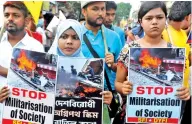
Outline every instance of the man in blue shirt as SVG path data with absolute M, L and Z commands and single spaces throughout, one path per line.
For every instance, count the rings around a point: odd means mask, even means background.
M 113 31 L 108 29 L 103 26 L 104 28 L 104 35 L 105 35 L 109 53 L 106 53 L 105 49 L 104 42 L 102 35 L 101 24 L 102 26 L 106 13 L 105 2 L 97 1 L 92 1 L 90 2 L 86 2 L 86 4 L 84 5 L 82 5 L 82 13 L 84 16 L 86 21 L 82 24 L 83 34 L 86 35 L 89 41 L 93 48 L 101 58 L 105 58 L 106 65 L 105 66 L 112 89 L 113 90 L 115 90 L 114 85 L 114 84 L 116 76 L 115 70 L 116 72 L 116 61 L 122 47 L 122 45 L 119 37 L 118 34 Z M 82 49 L 83 53 L 86 58 L 94 58 L 84 41 L 82 44 Z M 109 89 L 108 88 L 105 81 L 104 87 L 105 85 L 105 89 Z M 106 66 L 110 63 L 111 67 Z
M 106 6 L 105 2 L 101 1 L 83 1 L 81 2 L 82 14 L 84 15 L 85 19 L 85 23 L 82 24 L 82 32 L 84 36 L 86 36 L 90 43 L 92 47 L 97 53 L 100 58 L 105 58 L 105 63 L 106 61 L 105 68 L 113 91 L 114 89 L 115 91 L 114 84 L 116 76 L 115 70 L 116 72 L 116 61 L 122 47 L 121 41 L 117 33 L 109 29 L 105 28 L 105 26 L 102 26 L 104 20 L 106 14 L 106 10 L 105 6 Z M 103 112 L 104 114 L 103 119 L 103 123 L 108 124 L 110 124 L 109 112 L 108 112 L 106 104 L 110 105 L 112 100 L 112 93 L 109 91 L 105 80 L 104 84 L 104 88 L 107 90 L 101 93 L 104 97 L 104 105 Z M 86 58 L 94 58 L 94 57 L 91 53 L 88 47 L 83 40 L 82 45 L 82 49 L 83 53 Z M 103 36 L 104 35 L 106 42 L 107 45 L 104 45 L 104 41 Z M 102 32 L 104 32 L 103 34 L 102 36 Z M 102 27 L 102 31 L 101 28 L 101 26 Z
M 106 15 L 104 21 L 104 25 L 108 28 L 116 32 L 119 36 L 121 40 L 122 46 L 124 46 L 125 42 L 125 34 L 123 30 L 119 27 L 113 25 L 113 21 L 115 20 L 117 5 L 116 4 L 114 1 L 106 1 Z

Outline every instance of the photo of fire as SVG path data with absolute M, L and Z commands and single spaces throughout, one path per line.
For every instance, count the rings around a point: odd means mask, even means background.
M 142 85 L 156 85 L 171 86 L 182 85 L 185 56 L 184 58 L 185 53 L 185 49 L 183 48 L 131 48 L 130 50 L 130 54 L 129 73 L 129 78 L 130 82 L 135 82 Z
M 17 87 L 34 90 L 45 92 L 49 92 L 54 93 L 55 89 L 56 76 L 57 64 L 57 56 L 55 55 L 30 51 L 16 48 L 16 49 L 13 50 L 13 57 L 11 60 L 11 64 L 8 73 L 8 83 L 10 86 Z
M 102 91 L 103 83 L 103 60 L 101 59 L 79 59 L 79 58 L 75 60 L 74 58 L 60 58 L 59 63 L 57 82 L 56 91 L 56 96 L 63 97 L 72 97 L 76 98 L 83 97 L 101 97 L 100 92 Z

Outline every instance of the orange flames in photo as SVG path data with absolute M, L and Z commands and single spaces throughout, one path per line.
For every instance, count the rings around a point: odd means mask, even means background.
M 36 63 L 31 60 L 27 57 L 26 52 L 23 50 L 22 49 L 17 60 L 18 66 L 20 69 L 23 69 L 27 71 L 31 71 L 30 72 L 36 68 Z
M 97 91 L 98 91 L 98 89 L 93 87 L 86 86 L 78 82 L 76 83 L 76 87 L 81 86 L 83 87 L 85 93 L 93 93 Z
M 139 61 L 140 63 L 141 61 L 141 66 L 144 67 L 151 67 L 156 68 L 162 63 L 161 59 L 160 59 L 156 57 L 152 57 L 147 49 L 143 49 L 140 56 Z
M 97 91 L 97 88 L 92 87 L 88 87 L 84 86 L 84 90 L 85 88 L 84 92 L 88 93 L 92 93 Z

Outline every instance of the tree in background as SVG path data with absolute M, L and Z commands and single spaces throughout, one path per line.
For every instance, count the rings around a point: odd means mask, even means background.
M 79 1 L 66 1 L 64 2 L 59 2 L 58 6 L 59 10 L 61 10 L 64 14 L 66 17 L 67 18 L 76 19 L 76 21 L 79 17 L 80 12 L 81 10 L 81 6 Z
M 124 19 L 128 19 L 130 14 L 130 12 L 132 7 L 130 3 L 126 3 L 123 2 L 119 3 L 117 5 L 116 17 L 114 23 L 117 24 L 124 18 Z

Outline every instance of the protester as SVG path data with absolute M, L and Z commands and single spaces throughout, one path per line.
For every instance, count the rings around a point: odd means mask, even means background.
M 169 23 L 167 28 L 163 31 L 162 35 L 164 40 L 171 43 L 175 46 L 178 47 L 182 47 L 186 48 L 185 56 L 186 56 L 185 66 L 184 77 L 184 85 L 188 87 L 189 87 L 188 79 L 189 79 L 189 57 L 187 56 L 190 56 L 190 48 L 189 44 L 185 43 L 187 42 L 187 35 L 185 31 L 180 28 L 184 26 L 181 25 L 187 21 L 185 21 L 188 17 L 188 16 L 191 12 L 191 2 L 189 1 L 178 1 L 174 2 L 170 10 L 169 17 L 168 15 L 169 21 Z M 186 25 L 189 25 L 189 23 L 187 22 L 188 24 Z
M 120 28 L 114 25 L 113 26 L 114 19 L 115 21 L 117 7 L 116 3 L 113 1 L 106 1 L 106 15 L 104 19 L 104 25 L 108 28 L 116 32 L 119 36 L 121 40 L 122 46 L 124 46 L 125 42 L 125 36 L 124 31 Z
M 23 2 L 19 1 L 8 1 L 3 5 L 4 9 L 4 26 L 5 24 L 6 31 L 3 36 L 0 43 L 0 82 L 1 82 L 0 86 L 3 86 L 4 86 L 1 90 L 0 91 L 0 102 L 4 101 L 8 96 L 9 95 L 9 91 L 8 87 L 3 85 L 7 84 L 6 83 L 6 79 L 11 60 L 13 48 L 19 48 L 23 49 L 36 51 L 40 52 L 44 52 L 44 49 L 42 45 L 36 40 L 28 35 L 25 30 L 25 27 L 28 22 L 28 18 L 27 17 L 28 11 L 26 7 Z
M 191 29 L 191 13 L 192 15 L 191 8 L 191 1 L 175 1 L 172 6 L 170 10 L 169 17 L 168 15 L 169 21 L 168 26 L 163 32 L 163 39 L 164 39 L 169 42 L 170 42 L 176 46 L 177 47 L 182 47 L 186 48 L 185 55 L 186 57 L 184 75 L 184 86 L 189 87 L 190 87 L 189 77 L 190 75 L 190 68 L 189 68 L 191 61 L 191 53 L 190 44 L 186 43 L 189 38 L 187 38 L 187 34 L 188 36 Z M 190 114 L 191 116 L 190 106 L 191 102 L 190 104 L 191 99 L 186 102 L 186 106 L 187 107 L 183 106 L 182 111 L 183 114 L 183 109 L 184 111 L 184 113 L 182 118 L 181 123 L 184 124 L 187 122 L 190 122 L 188 115 Z M 183 108 L 185 107 L 185 111 Z
M 114 85 L 115 75 L 114 71 L 116 70 L 116 65 L 115 63 L 120 51 L 121 46 L 122 47 L 120 39 L 118 35 L 114 32 L 104 27 L 104 36 L 106 37 L 106 41 L 108 46 L 109 53 L 105 53 L 105 47 L 104 45 L 102 33 L 101 26 L 103 22 L 106 12 L 105 6 L 105 2 L 99 2 L 93 1 L 91 2 L 87 2 L 82 5 L 82 12 L 85 17 L 86 22 L 82 24 L 83 35 L 87 37 L 91 44 L 91 45 L 93 48 L 101 58 L 105 58 L 106 62 L 106 64 L 111 64 L 111 67 L 106 66 L 106 68 L 109 78 L 112 88 L 113 89 L 114 89 Z M 85 43 L 85 39 L 84 42 L 82 44 L 82 50 L 85 57 L 89 58 L 93 58 L 93 56 L 90 51 L 86 44 Z M 105 83 L 105 87 L 107 90 L 107 87 Z M 96 10 L 92 10 L 92 9 L 97 8 Z
M 60 56 L 77 57 L 84 57 L 82 52 L 81 43 L 83 39 L 82 34 L 81 24 L 77 21 L 72 19 L 68 19 L 64 21 L 61 21 L 57 29 L 55 38 L 53 43 L 48 52 L 48 53 L 55 54 L 56 54 Z
M 28 22 L 26 27 L 26 31 L 28 34 L 28 35 L 32 37 L 38 41 L 42 44 L 43 40 L 42 35 L 40 33 L 36 32 L 36 27 L 35 22 L 31 14 L 28 14 Z
M 83 40 L 82 34 L 82 30 L 81 25 L 78 21 L 70 19 L 67 19 L 67 20 L 60 22 L 57 29 L 55 38 L 53 43 L 48 53 L 56 54 L 60 56 L 71 57 L 84 57 L 84 55 L 82 53 L 82 49 L 81 45 Z M 104 99 L 104 104 L 108 104 L 108 106 L 111 102 L 112 96 L 111 92 L 107 91 L 103 91 L 102 93 L 101 91 L 101 95 L 103 95 Z
M 43 16 L 43 15 L 42 11 L 40 14 L 42 15 L 40 15 L 36 28 L 37 26 L 36 31 L 36 32 L 40 33 L 42 36 L 43 42 L 42 43 L 45 47 L 47 44 L 47 38 L 45 32 L 45 20 Z
M 82 12 L 85 18 L 85 23 L 82 24 L 83 31 L 84 40 L 83 38 L 82 49 L 83 53 L 86 58 L 91 58 L 96 57 L 96 54 L 98 54 L 99 58 L 105 58 L 106 63 L 104 68 L 107 74 L 107 76 L 105 73 L 105 78 L 104 87 L 106 91 L 104 92 L 108 92 L 110 94 L 112 93 L 108 91 L 109 89 L 108 85 L 107 87 L 107 82 L 109 82 L 108 83 L 112 90 L 115 90 L 114 85 L 115 78 L 116 64 L 116 60 L 120 52 L 120 50 L 122 46 L 119 36 L 115 32 L 108 29 L 103 26 L 102 25 L 106 14 L 106 10 L 105 6 L 106 6 L 105 2 L 101 1 L 89 1 L 83 2 L 82 0 L 81 4 Z M 94 56 L 90 51 L 90 45 L 96 53 Z M 103 118 L 104 122 L 102 123 L 110 123 L 109 119 Z M 89 47 L 85 44 L 89 42 L 90 43 Z M 108 80 L 106 83 L 106 75 L 108 78 Z M 104 111 L 104 113 L 108 114 L 108 112 Z M 106 106 L 103 107 L 106 108 Z M 106 38 L 106 43 L 105 41 Z
M 161 36 L 162 32 L 164 29 L 166 21 L 167 12 L 165 4 L 163 2 L 155 1 L 151 1 L 149 2 L 143 2 L 138 13 L 138 19 L 145 33 L 145 35 L 142 39 L 135 41 L 132 42 L 124 47 L 121 52 L 118 60 L 117 71 L 116 81 L 115 85 L 118 92 L 125 96 L 131 93 L 132 91 L 132 86 L 133 84 L 127 80 L 128 72 L 129 51 L 128 47 L 132 47 L 151 48 L 163 48 L 172 47 L 172 45 L 164 40 L 163 40 Z M 178 91 L 177 96 L 182 100 L 188 100 L 190 97 L 189 93 L 189 89 L 185 87 L 183 87 L 178 89 Z M 123 124 L 125 123 L 123 119 L 122 120 L 119 119 L 125 116 L 125 109 L 121 114 L 117 120 L 115 120 L 116 124 L 119 120 L 122 122 L 118 124 Z

